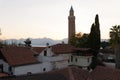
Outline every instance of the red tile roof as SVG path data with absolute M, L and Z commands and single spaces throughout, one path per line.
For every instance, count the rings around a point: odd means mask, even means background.
M 90 73 L 86 70 L 84 70 L 75 66 L 70 66 L 72 67 L 69 67 L 57 70 L 50 72 L 49 71 L 50 75 L 52 73 L 57 73 L 61 74 L 65 76 L 67 80 L 86 80 L 88 78 L 89 74 Z
M 10 66 L 16 66 L 29 64 L 38 63 L 38 60 L 32 55 L 34 54 L 29 48 L 23 47 L 4 47 L 0 49 L 1 51 L 1 53 L 5 58 Z
M 6 73 L 0 73 L 0 77 L 5 77 L 10 76 Z
M 120 70 L 108 68 L 106 67 L 102 67 L 98 66 L 97 68 L 93 70 L 94 71 L 90 73 L 86 70 L 84 70 L 80 68 L 76 67 L 69 67 L 62 69 L 56 70 L 49 72 L 38 74 L 24 75 L 25 76 L 21 75 L 23 76 L 8 77 L 1 79 L 4 80 L 40 80 L 38 79 L 43 80 L 120 80 Z
M 77 67 L 66 67 L 68 68 L 60 69 L 49 72 L 38 74 L 24 75 L 25 76 L 21 75 L 23 76 L 10 77 L 6 78 L 8 77 L 1 79 L 4 80 L 86 80 L 89 75 L 88 71 L 82 69 Z
M 89 72 L 87 70 L 83 70 L 83 69 L 76 67 L 72 67 L 74 68 L 70 68 L 72 69 L 72 73 L 74 78 L 74 80 L 86 80 L 89 76 Z
M 73 53 L 74 52 L 73 48 L 74 50 L 74 47 L 70 45 L 66 44 L 57 44 L 52 46 L 52 51 L 55 53 L 62 54 L 69 53 Z
M 92 55 L 93 51 L 89 48 L 75 48 L 74 46 L 66 44 L 58 44 L 51 46 L 52 47 L 52 51 L 57 54 L 66 54 L 75 53 L 79 51 L 80 52 L 84 52 L 84 55 L 87 56 L 92 56 L 93 54 Z M 86 55 L 86 53 L 87 53 L 87 54 Z
M 97 66 L 99 67 L 95 68 L 95 70 L 91 73 L 90 78 L 90 79 L 95 80 L 120 80 L 120 70 L 116 69 L 112 69 L 112 68 Z
M 74 48 L 74 52 L 77 52 L 73 55 L 85 56 L 93 56 L 94 51 L 90 48 Z
M 79 51 L 87 51 L 92 49 L 90 48 L 74 48 L 74 50 Z

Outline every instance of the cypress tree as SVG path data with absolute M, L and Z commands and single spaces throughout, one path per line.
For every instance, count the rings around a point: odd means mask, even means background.
M 98 13 L 95 18 L 95 23 L 93 23 L 91 27 L 91 31 L 89 37 L 89 47 L 95 50 L 96 51 L 96 55 L 99 51 L 100 47 L 100 31 L 99 26 L 100 28 L 99 22 L 99 18 Z
M 102 62 L 97 59 L 97 54 L 99 53 L 100 45 L 100 38 L 101 40 L 100 35 L 100 31 L 99 26 L 100 28 L 99 22 L 99 18 L 98 13 L 95 18 L 95 22 L 93 23 L 91 27 L 91 31 L 89 35 L 89 39 L 88 44 L 89 42 L 89 47 L 95 51 L 94 54 L 93 58 L 92 59 L 92 64 L 91 62 L 90 66 L 93 70 L 97 65 L 101 65 L 104 66 L 102 63 Z

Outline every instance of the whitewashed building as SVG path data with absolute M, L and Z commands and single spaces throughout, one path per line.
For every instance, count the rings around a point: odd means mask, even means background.
M 7 73 L 11 75 L 22 75 L 32 73 L 39 73 L 42 67 L 41 66 L 42 64 L 33 56 L 33 52 L 28 48 L 22 47 L 3 47 L 1 50 L 0 54 L 1 56 L 0 64 L 1 64 L 3 68 L 1 68 L 1 71 Z
M 45 50 L 41 52 L 43 53 L 40 53 L 39 59 L 43 59 L 39 61 L 47 62 L 46 61 L 53 63 L 53 64 L 55 67 L 53 68 L 57 69 L 58 67 L 58 69 L 69 66 L 69 65 L 78 66 L 84 69 L 87 69 L 90 64 L 92 61 L 93 54 L 93 50 L 89 48 L 76 48 L 73 46 L 66 44 L 55 44 L 57 45 L 50 46 L 45 49 L 43 49 Z M 47 53 L 49 54 L 46 54 Z
M 69 64 L 71 65 L 75 65 L 84 69 L 87 69 L 90 64 L 91 64 L 93 55 L 93 51 L 89 48 L 77 48 L 73 49 L 75 50 L 73 54 L 71 56 L 69 62 L 70 60 Z
M 70 58 L 67 58 L 59 54 L 55 54 L 52 50 L 52 47 L 45 47 L 31 48 L 33 49 L 26 47 L 3 47 L 2 49 L 1 47 L 0 58 L 0 71 L 3 72 L 7 73 L 11 75 L 21 75 L 30 74 L 41 73 L 46 72 L 57 69 L 63 68 L 68 66 L 68 59 Z
M 77 66 L 79 66 L 83 68 L 87 68 L 91 62 L 92 58 L 92 55 L 87 55 L 85 54 L 89 54 L 88 50 L 84 50 L 80 48 L 76 48 L 70 45 L 66 44 L 58 44 L 54 45 L 45 47 L 34 47 L 30 48 L 26 47 L 4 47 L 0 49 L 0 71 L 3 72 L 7 73 L 11 75 L 22 75 L 40 73 L 46 72 L 50 71 L 67 67 L 70 65 Z
M 36 57 L 40 62 L 44 63 L 49 62 L 52 66 L 53 71 L 54 69 L 58 69 L 68 67 L 69 63 L 67 62 L 69 62 L 69 58 L 71 54 L 71 53 L 70 49 L 71 51 L 70 47 L 73 47 L 67 44 L 56 44 L 58 45 L 48 46 L 44 49 L 41 51 L 38 49 L 38 50 L 34 48 L 33 49 L 34 51 L 38 51 L 35 53 L 39 53 Z

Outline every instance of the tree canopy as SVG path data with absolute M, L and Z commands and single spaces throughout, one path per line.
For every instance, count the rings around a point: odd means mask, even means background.
M 110 41 L 112 45 L 119 44 L 120 44 L 120 25 L 115 25 L 114 27 L 113 25 L 111 29 L 110 27 Z
M 24 41 L 25 45 L 25 46 L 30 47 L 31 47 L 31 40 L 29 38 Z
M 90 34 L 83 34 L 80 32 L 75 35 L 76 36 L 72 38 L 70 42 L 71 44 L 72 45 L 78 47 L 84 47 L 82 48 L 86 47 L 84 48 L 90 48 L 95 50 L 97 54 L 99 51 L 101 42 L 100 39 L 101 41 L 100 35 L 100 31 L 99 26 L 100 28 L 99 22 L 99 18 L 98 13 L 95 18 L 95 22 L 93 23 L 91 27 L 91 31 Z
M 88 35 L 90 35 L 85 33 L 83 34 L 80 32 L 76 34 L 75 37 L 74 36 L 71 40 L 71 45 L 75 46 L 76 47 L 81 47 L 83 48 L 86 47 L 84 48 L 88 47 Z

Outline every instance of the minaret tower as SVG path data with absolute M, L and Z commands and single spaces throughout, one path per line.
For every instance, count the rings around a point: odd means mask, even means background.
M 71 7 L 68 18 L 68 44 L 70 44 L 72 37 L 75 37 L 75 20 L 74 11 L 72 7 L 71 5 Z

